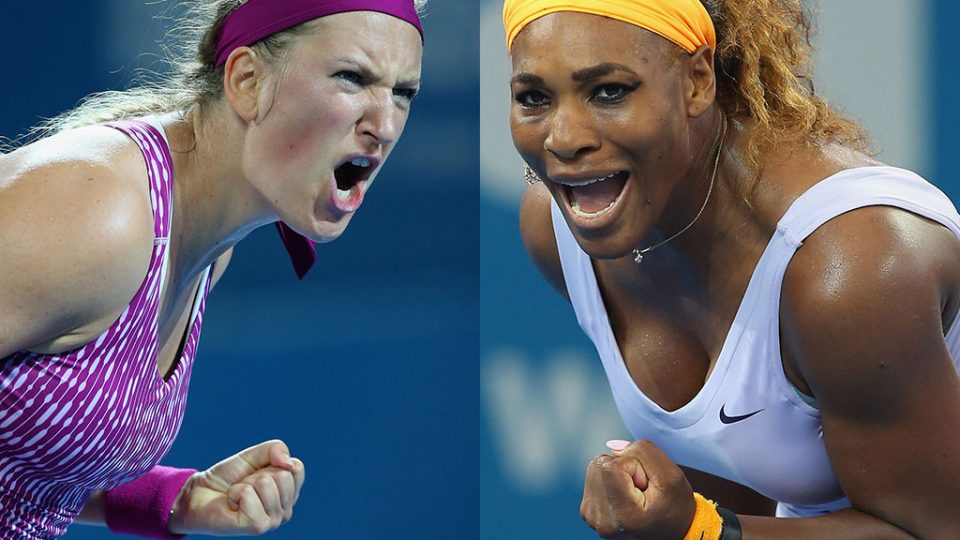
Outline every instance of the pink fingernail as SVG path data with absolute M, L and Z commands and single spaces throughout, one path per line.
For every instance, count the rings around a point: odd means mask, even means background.
M 625 440 L 610 440 L 606 442 L 606 446 L 611 450 L 616 452 L 620 452 L 624 450 L 629 446 L 630 442 Z

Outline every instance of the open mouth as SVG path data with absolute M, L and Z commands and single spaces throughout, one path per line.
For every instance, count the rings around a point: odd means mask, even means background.
M 593 218 L 601 216 L 616 206 L 623 192 L 629 175 L 628 171 L 617 171 L 606 176 L 597 178 L 575 181 L 561 181 L 572 211 L 579 216 L 585 218 Z
M 334 176 L 336 187 L 331 194 L 331 199 L 334 206 L 342 212 L 352 212 L 358 209 L 363 200 L 366 182 L 372 175 L 379 165 L 379 161 L 373 157 L 359 156 L 348 159 L 334 169 Z
M 361 182 L 369 178 L 375 169 L 377 164 L 376 160 L 365 157 L 356 157 L 347 161 L 339 166 L 334 170 L 334 174 L 338 191 L 350 192 L 356 186 Z

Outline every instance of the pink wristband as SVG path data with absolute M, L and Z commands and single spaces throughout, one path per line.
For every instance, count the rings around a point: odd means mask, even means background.
M 130 534 L 146 538 L 169 540 L 180 539 L 184 535 L 172 534 L 168 529 L 171 508 L 179 492 L 191 475 L 198 471 L 191 469 L 180 469 L 162 466 L 155 466 L 140 478 L 107 491 L 105 498 L 105 523 L 112 532 Z

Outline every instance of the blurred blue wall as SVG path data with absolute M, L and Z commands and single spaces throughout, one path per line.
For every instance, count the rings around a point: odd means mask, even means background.
M 404 135 L 359 213 L 341 239 L 319 248 L 319 265 L 305 281 L 298 283 L 272 227 L 257 231 L 239 245 L 229 271 L 210 297 L 184 424 L 166 464 L 203 468 L 252 444 L 274 437 L 282 438 L 307 465 L 308 479 L 291 523 L 266 538 L 284 539 L 469 538 L 477 530 L 478 456 L 477 312 L 478 267 L 478 43 L 475 1 L 432 0 L 423 23 L 426 35 L 422 94 L 416 101 Z M 163 37 L 165 24 L 153 16 L 171 8 L 172 2 L 102 0 L 81 2 L 0 3 L 0 45 L 4 57 L 0 88 L 0 134 L 12 139 L 38 121 L 69 108 L 90 91 L 123 88 L 137 67 L 156 67 L 157 40 Z M 105 529 L 76 525 L 67 536 L 76 540 L 111 537 Z

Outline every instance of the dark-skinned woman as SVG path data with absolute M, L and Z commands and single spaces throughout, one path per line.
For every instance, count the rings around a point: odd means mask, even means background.
M 960 302 L 960 217 L 947 197 L 917 174 L 876 162 L 866 151 L 866 133 L 815 94 L 809 74 L 809 21 L 799 0 L 506 0 L 503 14 L 513 68 L 511 126 L 515 145 L 527 164 L 528 189 L 521 210 L 521 229 L 528 251 L 548 281 L 570 300 L 580 324 L 599 352 L 620 413 L 636 441 L 588 464 L 580 514 L 602 537 L 625 539 L 807 539 L 960 538 L 960 516 L 954 509 L 960 486 L 960 385 L 955 358 L 960 357 L 960 328 L 953 324 Z

